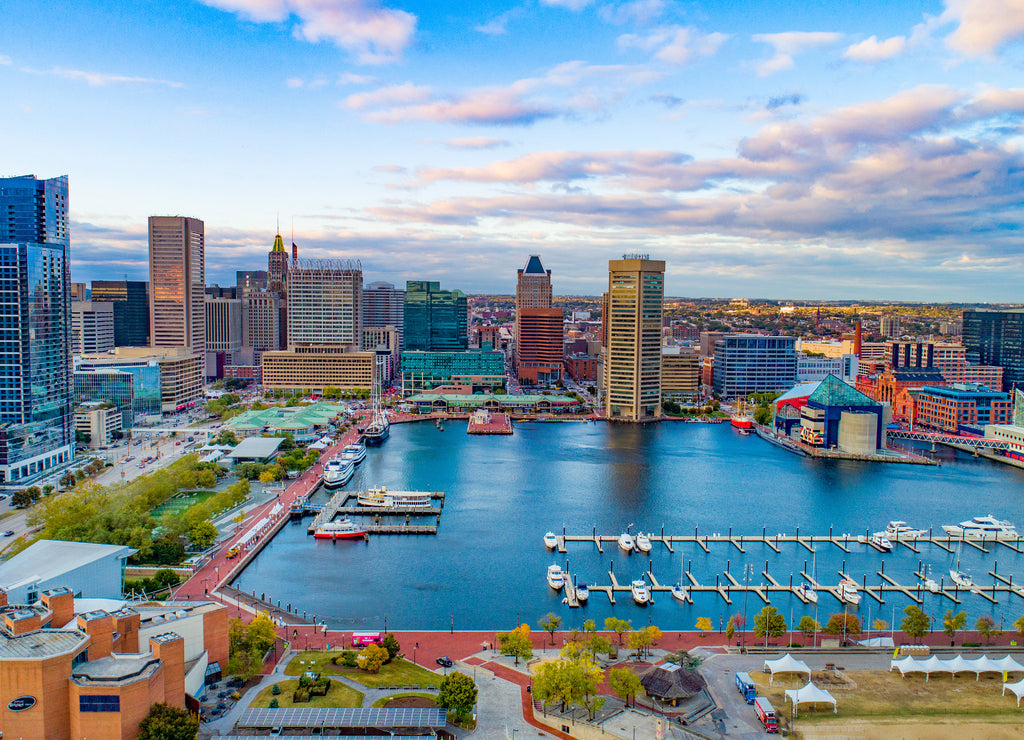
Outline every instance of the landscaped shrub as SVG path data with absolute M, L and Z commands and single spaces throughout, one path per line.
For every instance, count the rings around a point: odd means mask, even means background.
M 277 699 L 278 698 L 272 698 L 268 706 L 271 708 L 275 709 L 279 708 L 279 703 Z
M 308 689 L 300 688 L 295 690 L 293 694 L 293 703 L 306 703 L 310 701 L 310 694 Z
M 279 685 L 280 684 L 274 684 L 272 688 L 272 692 L 271 693 L 276 696 L 281 694 L 281 689 Z
M 358 666 L 357 658 L 359 654 L 355 651 L 345 651 L 340 655 L 342 663 L 345 667 L 354 668 Z

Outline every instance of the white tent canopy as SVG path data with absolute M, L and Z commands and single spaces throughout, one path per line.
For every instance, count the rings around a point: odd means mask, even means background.
M 998 660 L 991 661 L 998 666 L 999 670 L 1011 672 L 1024 672 L 1024 665 L 1022 665 L 1012 658 L 1012 657 L 1008 655 L 1003 658 Z
M 799 704 L 829 703 L 833 704 L 834 712 L 837 712 L 836 700 L 828 691 L 818 688 L 811 682 L 799 689 L 791 689 L 785 691 L 786 698 L 794 703 L 794 718 L 798 713 Z
M 1003 694 L 1004 696 L 1007 689 L 1011 690 L 1017 698 L 1017 705 L 1019 708 L 1021 699 L 1024 695 L 1024 679 L 1023 679 L 1014 683 L 1003 683 Z
M 996 660 L 984 656 L 965 660 L 960 654 L 952 658 L 944 660 L 934 656 L 924 659 L 917 659 L 909 656 L 902 659 L 891 661 L 890 670 L 899 669 L 902 675 L 913 672 L 926 673 L 926 681 L 931 672 L 956 674 L 962 672 L 976 672 L 976 681 L 982 672 L 1024 672 L 1024 667 L 1009 656 Z
M 771 673 L 770 683 L 772 683 L 775 675 L 781 673 L 806 673 L 810 682 L 811 670 L 803 661 L 795 659 L 788 652 L 784 656 L 778 659 L 764 662 L 764 669 Z

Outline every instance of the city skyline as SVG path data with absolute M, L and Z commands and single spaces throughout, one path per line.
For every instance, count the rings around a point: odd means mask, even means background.
M 690 5 L 659 0 L 433 4 L 414 1 L 212 0 L 145 4 L 87 2 L 60 9 L 14 0 L 0 29 L 0 75 L 9 103 L 1 138 L 7 174 L 70 175 L 72 280 L 146 279 L 146 218 L 176 212 L 207 224 L 207 282 L 231 285 L 235 269 L 263 267 L 278 223 L 306 258 L 360 259 L 368 280 L 432 279 L 474 293 L 513 293 L 515 269 L 536 253 L 559 277 L 559 295 L 598 295 L 606 278 L 602 265 L 624 253 L 643 252 L 666 261 L 665 294 L 972 302 L 1020 300 L 1012 288 L 1024 278 L 1020 232 L 1024 90 L 1019 86 L 1024 14 L 1011 0 L 949 0 L 910 7 L 869 2 L 843 12 L 788 2 Z

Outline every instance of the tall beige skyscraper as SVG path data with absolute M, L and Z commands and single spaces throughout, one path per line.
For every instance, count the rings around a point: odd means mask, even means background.
M 661 337 L 663 306 L 665 261 L 652 260 L 646 255 L 624 255 L 623 259 L 609 261 L 609 281 L 603 321 L 605 340 L 603 371 L 604 375 L 605 413 L 607 419 L 636 422 L 656 420 L 661 414 Z
M 193 218 L 174 216 L 151 216 L 149 220 L 150 307 L 151 345 L 157 347 L 188 347 L 192 352 L 202 355 L 206 348 L 205 271 L 205 242 L 203 221 Z

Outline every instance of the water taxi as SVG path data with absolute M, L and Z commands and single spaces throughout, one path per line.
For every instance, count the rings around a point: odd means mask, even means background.
M 405 491 L 390 491 L 385 486 L 357 493 L 357 505 L 378 508 L 428 508 L 431 504 L 431 492 Z
M 324 487 L 328 489 L 335 489 L 343 487 L 352 477 L 354 473 L 354 465 L 352 462 L 335 457 L 325 465 L 322 479 Z
M 352 521 L 347 518 L 342 519 L 325 523 L 317 528 L 314 533 L 314 538 L 319 539 L 349 539 L 364 538 L 367 534 L 366 529 L 355 525 Z
M 640 605 L 646 605 L 650 600 L 650 592 L 646 582 L 642 579 L 632 581 L 631 586 L 631 592 L 634 602 Z
M 1015 527 L 1011 522 L 998 520 L 991 515 L 981 516 L 962 522 L 957 525 L 943 525 L 943 530 L 952 537 L 976 540 L 1016 540 L 1020 539 Z
M 635 538 L 635 545 L 637 550 L 646 553 L 651 551 L 652 547 L 651 543 L 647 535 L 639 531 Z
M 550 531 L 544 534 L 543 540 L 544 544 L 547 549 L 556 549 L 558 541 L 557 537 L 554 533 Z
M 561 590 L 566 583 L 566 577 L 564 572 L 558 564 L 551 564 L 547 570 L 547 583 L 552 589 Z

